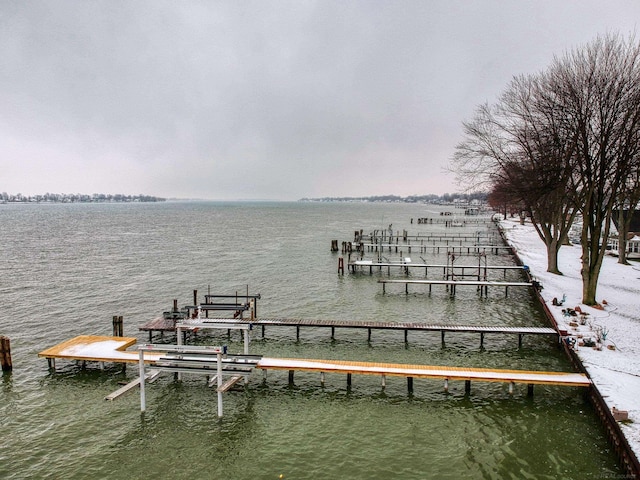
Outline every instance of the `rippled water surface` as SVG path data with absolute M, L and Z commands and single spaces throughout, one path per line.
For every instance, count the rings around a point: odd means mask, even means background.
M 0 205 L 0 298 L 4 312 L 0 321 L 0 334 L 11 338 L 14 371 L 0 382 L 0 478 L 124 478 L 255 479 L 344 478 L 348 479 L 503 478 L 600 478 L 621 473 L 594 415 L 578 388 L 536 386 L 533 398 L 519 385 L 511 396 L 505 385 L 473 383 L 470 395 L 464 392 L 464 383 L 451 382 L 448 394 L 440 382 L 416 379 L 412 393 L 408 393 L 405 379 L 389 378 L 383 390 L 377 377 L 355 376 L 349 390 L 343 375 L 327 375 L 324 387 L 316 374 L 297 373 L 290 387 L 286 372 L 254 373 L 248 388 L 224 394 L 225 417 L 217 419 L 215 391 L 206 387 L 201 377 L 187 377 L 178 383 L 169 373 L 147 388 L 147 413 L 140 415 L 137 391 L 110 403 L 103 398 L 136 375 L 135 368 L 82 369 L 73 363 L 58 362 L 57 372 L 50 372 L 37 352 L 80 334 L 111 335 L 111 316 L 123 315 L 126 335 L 148 340 L 137 328 L 171 306 L 174 298 L 183 306 L 193 302 L 193 290 L 204 293 L 261 293 L 257 312 L 264 317 L 401 321 L 455 324 L 543 326 L 545 321 L 529 292 L 518 288 L 490 291 L 487 298 L 480 298 L 474 288 L 460 288 L 452 299 L 442 286 L 410 288 L 408 296 L 401 285 L 389 285 L 384 295 L 377 278 L 388 278 L 387 271 L 337 274 L 338 254 L 330 253 L 331 240 L 351 241 L 355 230 L 406 229 L 410 235 L 431 232 L 485 232 L 486 226 L 451 227 L 417 224 L 417 218 L 439 215 L 435 207 L 400 204 L 353 204 L 169 202 L 156 204 Z M 374 331 L 368 343 L 365 330 L 337 330 L 335 340 L 323 329 L 302 329 L 299 341 L 293 328 L 267 328 L 265 339 L 255 331 L 251 351 L 270 356 L 342 359 L 444 365 L 566 371 L 571 367 L 551 339 L 526 335 L 521 349 L 513 336 L 486 335 L 482 350 L 476 334 L 448 334 L 444 346 L 438 332 L 410 333 L 407 345 L 402 332 Z M 446 263 L 446 255 L 414 251 L 383 253 L 391 261 L 406 255 L 419 262 Z M 197 339 L 202 343 L 227 344 L 232 351 L 241 351 L 240 338 L 223 333 Z M 513 265 L 510 255 L 487 256 L 487 264 Z M 479 259 L 470 257 L 457 262 L 473 264 Z M 412 277 L 424 279 L 424 272 L 412 271 Z M 511 271 L 509 279 L 522 279 Z

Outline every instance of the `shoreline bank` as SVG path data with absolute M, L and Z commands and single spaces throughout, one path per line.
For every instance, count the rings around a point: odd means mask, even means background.
M 640 396 L 640 319 L 637 314 L 640 310 L 640 265 L 618 265 L 616 257 L 608 256 L 604 259 L 597 292 L 602 309 L 586 306 L 581 303 L 582 293 L 582 280 L 580 274 L 580 258 L 582 253 L 579 245 L 562 246 L 557 259 L 562 276 L 547 272 L 546 248 L 531 223 L 520 224 L 519 220 L 505 219 L 499 224 L 504 237 L 523 264 L 529 266 L 529 272 L 543 286 L 538 295 L 547 314 L 563 335 L 563 346 L 578 368 L 584 371 L 594 381 L 594 387 L 590 393 L 592 404 L 605 424 L 605 428 L 616 450 L 625 449 L 623 443 L 628 443 L 629 457 L 620 459 L 638 475 L 638 456 L 640 452 L 640 405 L 637 400 Z M 614 413 L 628 412 L 628 420 L 618 422 L 614 421 Z M 617 433 L 621 433 L 621 439 L 616 439 Z

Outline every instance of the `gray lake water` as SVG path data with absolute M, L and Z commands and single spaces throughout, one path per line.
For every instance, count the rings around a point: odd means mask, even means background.
M 406 229 L 410 235 L 437 231 L 461 233 L 485 231 L 486 226 L 451 227 L 418 224 L 416 218 L 438 216 L 438 207 L 404 204 L 170 202 L 153 204 L 0 205 L 0 300 L 3 311 L 0 334 L 11 338 L 14 371 L 0 382 L 0 478 L 85 479 L 182 479 L 362 479 L 557 478 L 576 479 L 613 477 L 622 474 L 595 416 L 579 388 L 536 386 L 533 398 L 521 384 L 511 396 L 506 385 L 474 383 L 467 396 L 462 382 L 451 382 L 448 394 L 440 382 L 416 379 L 411 395 L 403 378 L 388 378 L 384 390 L 378 377 L 354 376 L 350 390 L 343 375 L 327 375 L 324 388 L 317 374 L 297 373 L 292 387 L 286 373 L 253 374 L 248 388 L 224 394 L 225 417 L 217 419 L 215 390 L 207 387 L 201 376 L 185 376 L 179 383 L 168 373 L 147 388 L 147 412 L 141 415 L 137 390 L 111 403 L 103 398 L 138 373 L 109 365 L 106 370 L 59 361 L 55 374 L 37 353 L 79 334 L 111 335 L 111 317 L 123 315 L 126 335 L 149 340 L 137 327 L 171 308 L 174 297 L 180 306 L 192 304 L 194 288 L 201 293 L 261 293 L 257 312 L 264 317 L 422 322 L 452 324 L 544 326 L 544 319 L 530 292 L 521 288 L 491 291 L 482 299 L 473 288 L 459 288 L 454 299 L 441 287 L 412 287 L 406 296 L 403 285 L 388 286 L 385 295 L 376 280 L 388 272 L 338 275 L 338 254 L 330 252 L 331 240 L 351 241 L 355 230 Z M 443 347 L 439 333 L 410 333 L 407 345 L 402 332 L 374 331 L 369 343 L 365 331 L 337 330 L 334 341 L 325 329 L 302 329 L 299 342 L 294 328 L 268 327 L 264 340 L 254 331 L 251 352 L 271 356 L 563 371 L 571 368 L 552 338 L 525 335 L 521 349 L 513 335 L 486 335 L 482 350 L 477 334 L 448 334 Z M 199 338 L 199 343 L 228 344 L 231 351 L 242 351 L 241 339 L 221 333 Z M 446 254 L 402 252 L 416 261 L 446 264 Z M 488 255 L 487 264 L 513 265 L 512 256 Z M 383 253 L 389 260 L 398 260 L 400 253 Z

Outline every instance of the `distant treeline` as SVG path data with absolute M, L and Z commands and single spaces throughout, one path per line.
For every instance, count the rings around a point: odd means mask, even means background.
M 487 192 L 474 192 L 469 194 L 461 193 L 451 194 L 447 193 L 440 195 L 431 194 L 423 195 L 415 195 L 404 197 L 393 195 L 358 197 L 333 197 L 311 198 L 303 198 L 299 201 L 318 202 L 375 202 L 398 203 L 416 203 L 439 204 L 464 203 L 469 203 L 475 200 L 484 203 L 487 199 Z
M 158 197 L 146 195 L 103 194 L 68 194 L 46 193 L 42 195 L 37 195 L 27 196 L 19 193 L 14 195 L 3 192 L 0 195 L 0 203 L 99 203 L 122 202 L 155 202 L 164 201 L 167 199 Z

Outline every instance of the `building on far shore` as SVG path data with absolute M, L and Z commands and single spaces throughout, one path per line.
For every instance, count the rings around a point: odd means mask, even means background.
M 640 259 L 640 212 L 635 211 L 631 220 L 630 228 L 627 237 L 627 259 Z M 614 212 L 613 219 L 615 230 L 615 234 L 611 235 L 608 241 L 608 249 L 610 254 L 617 256 L 619 255 L 619 229 L 617 212 Z

